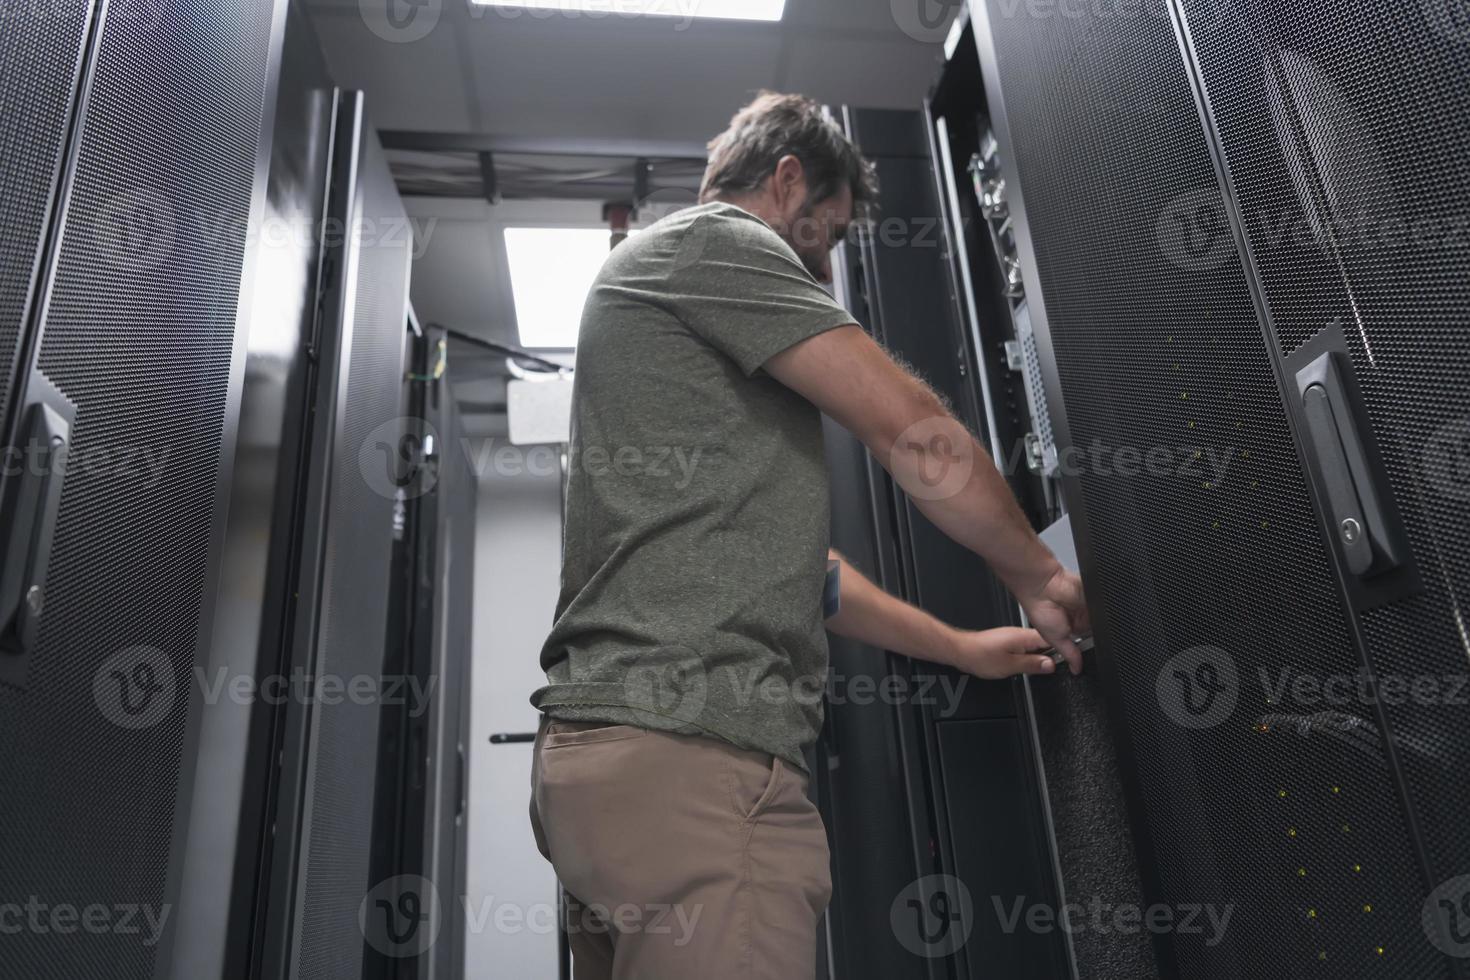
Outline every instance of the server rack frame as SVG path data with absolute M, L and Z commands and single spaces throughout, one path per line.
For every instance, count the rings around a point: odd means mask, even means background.
M 985 869 L 1036 900 L 1058 907 L 1050 848 L 1042 838 L 1046 828 L 1033 744 L 1026 736 L 1028 703 L 1020 683 L 972 686 L 960 702 L 940 710 L 925 704 L 893 706 L 888 740 L 902 761 L 907 832 L 913 847 L 912 864 L 925 900 L 948 891 L 943 883 L 973 872 L 957 834 L 974 832 L 974 824 L 1002 827 L 1031 842 L 1007 852 L 1008 862 Z M 838 253 L 834 271 L 840 297 L 869 329 L 914 364 L 954 401 L 962 419 L 978 433 L 989 427 L 962 326 L 960 286 L 949 263 L 943 195 L 925 113 L 848 109 L 842 121 L 866 155 L 898 179 L 886 184 L 887 217 L 898 217 L 925 239 L 887 248 L 879 236 L 861 232 Z M 1015 610 L 982 562 L 929 526 L 871 457 L 846 434 L 828 424 L 829 457 L 848 487 L 834 494 L 834 519 L 852 531 L 869 511 L 868 571 L 889 591 L 926 606 L 964 627 L 983 628 L 1015 622 Z M 1056 936 L 995 934 L 989 948 L 974 936 L 947 955 L 909 959 L 906 966 L 929 977 L 979 976 L 995 957 L 1007 957 L 1020 975 L 1052 977 L 1065 973 L 1067 955 Z M 963 776 L 944 750 L 974 739 L 971 750 L 998 753 L 992 761 L 1019 780 L 1019 792 L 983 806 L 965 794 L 983 776 Z M 834 969 L 874 968 L 872 961 L 851 965 L 843 954 L 842 867 L 835 864 Z M 886 653 L 886 674 L 911 679 L 937 676 L 944 672 Z M 833 800 L 833 775 L 828 771 L 819 781 L 834 839 L 843 833 L 842 800 Z M 841 749 L 829 720 L 817 765 L 820 772 Z M 897 895 L 863 896 L 883 919 Z M 967 927 L 973 929 L 992 913 L 982 896 Z M 855 652 L 845 641 L 834 641 L 834 666 Z M 905 820 L 890 814 L 889 833 Z M 834 523 L 834 543 L 844 544 Z M 1001 744 L 1013 727 L 1011 746 Z
M 1346 350 L 1331 328 L 1290 356 L 1284 353 L 1246 228 L 1245 213 L 1232 174 L 1186 7 L 1182 0 L 1168 0 L 1164 7 L 1189 84 L 1228 223 L 1231 254 L 1238 256 L 1261 332 L 1298 463 L 1307 475 L 1308 498 L 1319 528 L 1359 668 L 1372 682 L 1375 672 L 1373 653 L 1359 618 L 1363 609 L 1419 591 L 1418 574 L 1412 563 L 1371 589 L 1348 571 L 1320 464 L 1311 447 L 1307 421 L 1299 402 L 1292 397 L 1303 355 Z M 988 2 L 978 0 L 961 15 L 970 18 L 1001 155 L 1006 160 L 1010 208 L 1015 220 L 1016 240 L 1041 357 L 1045 393 L 1053 408 L 1058 445 L 1074 445 L 1054 342 L 1038 271 L 1037 248 L 1026 217 L 1024 179 L 1014 166 L 1014 141 L 1009 123 Z M 1130 816 L 1139 841 L 1138 856 L 1146 897 L 1157 899 L 1167 894 L 1140 770 L 1121 707 L 1123 679 L 1107 652 L 1112 631 L 1107 609 L 1093 605 L 1099 652 L 1096 659 L 1106 681 Z M 1388 759 L 1388 780 L 1405 824 L 1408 846 L 1418 866 L 1417 873 L 1431 886 L 1436 878 L 1415 811 L 1427 802 L 1412 795 L 1391 734 L 1395 729 L 1380 697 L 1372 705 Z M 1062 487 L 1072 518 L 1084 578 L 1096 580 L 1100 570 L 1077 475 L 1062 474 Z M 1166 936 L 1153 936 L 1160 970 L 1169 978 L 1182 976 L 1179 959 Z M 1364 434 L 1374 481 L 1382 492 L 1387 485 L 1370 433 Z M 1470 976 L 1470 962 L 1445 956 L 1445 968 L 1458 980 Z M 1403 542 L 1403 532 L 1389 492 L 1387 512 L 1390 536 Z M 1349 396 L 1360 425 L 1366 414 L 1355 395 Z
M 42 404 L 69 426 L 75 407 L 42 367 L 49 324 L 60 285 L 65 249 L 99 248 L 110 229 L 96 227 L 72 208 L 79 195 L 92 191 L 82 171 L 93 128 L 110 120 L 94 118 L 99 80 L 115 86 L 119 75 L 136 69 L 128 48 L 139 40 L 138 11 L 121 0 L 93 0 L 82 5 L 83 28 L 74 68 L 65 131 L 46 192 L 45 211 L 19 319 L 13 359 L 0 364 L 8 397 L 0 406 L 0 445 L 15 446 Z M 260 273 L 260 251 L 245 233 L 233 297 L 222 282 L 220 301 L 231 300 L 233 328 L 219 392 L 220 426 L 215 454 L 198 459 L 201 470 L 212 461 L 213 483 L 207 533 L 199 566 L 200 595 L 193 631 L 193 666 L 209 661 L 225 549 L 225 516 L 234 499 L 232 493 L 247 336 L 254 307 L 253 290 Z M 184 702 L 185 717 L 179 744 L 179 775 L 172 794 L 163 893 L 167 910 L 204 898 L 196 867 L 207 859 L 203 839 L 212 815 L 199 793 L 215 746 L 204 736 L 220 712 L 196 692 L 193 677 L 164 679 L 167 696 Z M 251 174 L 230 185 L 245 193 L 244 226 L 253 232 L 261 226 L 280 67 L 286 0 L 267 0 L 254 13 L 260 50 L 242 51 L 241 66 L 261 69 L 260 113 L 235 120 L 255 130 Z M 19 698 L 29 697 L 27 671 L 43 630 L 41 619 L 53 532 L 46 526 L 18 567 L 7 559 L 6 578 L 23 570 L 28 602 L 18 626 L 18 652 L 0 654 L 4 680 Z M 181 934 L 178 917 L 168 917 L 150 955 L 153 977 L 174 977 L 200 938 Z M 57 522 L 65 492 L 65 457 L 76 434 L 66 431 L 63 450 L 46 461 L 52 472 L 36 504 L 47 506 L 51 515 L 38 518 L 42 526 Z M 32 537 L 36 513 L 17 513 L 17 493 L 28 474 L 0 473 L 0 498 L 5 501 L 4 528 L 18 536 Z M 223 30 L 251 30 L 243 15 L 236 21 L 219 20 L 212 25 Z M 105 707 L 101 703 L 77 707 L 77 719 Z M 228 263 L 231 241 L 211 241 Z M 188 244 L 193 229 L 180 228 L 176 247 Z M 159 278 L 166 274 L 144 265 L 139 276 Z M 110 177 L 133 179 L 140 175 L 128 168 Z M 190 17 L 195 7 L 181 5 L 176 14 Z M 112 216 L 124 224 L 136 215 L 125 212 Z M 57 618 L 46 601 L 48 621 Z M 66 968 L 53 957 L 49 967 Z M 51 11 L 58 19 L 73 12 Z M 24 788 L 12 798 L 25 799 Z

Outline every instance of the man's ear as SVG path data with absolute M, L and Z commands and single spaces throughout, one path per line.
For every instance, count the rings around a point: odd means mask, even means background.
M 806 192 L 806 177 L 803 163 L 796 155 L 788 154 L 779 160 L 773 176 L 772 185 L 778 202 L 784 206 L 788 206 Z

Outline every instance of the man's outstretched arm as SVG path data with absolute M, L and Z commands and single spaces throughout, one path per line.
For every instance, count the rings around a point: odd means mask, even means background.
M 1081 671 L 1082 657 L 1072 637 L 1088 632 L 1089 622 L 1080 579 L 1063 568 L 1036 535 L 990 457 L 929 387 L 898 364 L 857 325 L 830 330 L 801 342 L 769 359 L 764 366 L 768 374 L 802 395 L 860 439 L 893 476 L 928 519 L 957 542 L 984 558 L 1016 597 L 1039 632 L 1065 655 L 1074 674 Z
M 839 635 L 910 657 L 949 666 L 984 679 L 997 680 L 1020 674 L 1048 674 L 1056 669 L 1051 657 L 1038 653 L 1049 645 L 1036 630 L 1009 627 L 980 631 L 961 630 L 940 621 L 928 613 L 893 596 L 869 580 L 833 549 L 828 557 L 841 562 L 839 611 L 825 622 L 828 629 Z

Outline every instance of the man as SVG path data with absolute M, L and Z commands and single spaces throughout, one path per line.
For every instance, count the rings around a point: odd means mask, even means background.
M 808 799 L 803 751 L 818 735 L 827 658 L 822 608 L 828 551 L 828 492 L 820 417 L 823 412 L 859 437 L 941 530 L 985 558 L 1021 602 L 1038 630 L 959 631 L 882 592 L 845 563 L 840 570 L 840 611 L 824 625 L 843 636 L 989 678 L 1053 671 L 1053 661 L 1038 651 L 1054 643 L 1077 673 L 1082 658 L 1072 639 L 1088 627 L 1081 585 L 1037 539 L 989 457 L 928 387 L 893 361 L 818 284 L 831 280 L 830 254 L 876 191 L 872 169 L 813 101 L 765 92 L 714 141 L 699 205 L 671 216 L 613 250 L 588 297 L 579 340 L 570 482 L 567 489 L 563 584 L 557 619 L 540 657 L 549 681 L 531 700 L 545 713 L 533 762 L 532 827 L 569 895 L 568 923 L 577 979 L 660 980 L 811 977 L 817 925 L 830 895 L 829 856 L 821 817 Z

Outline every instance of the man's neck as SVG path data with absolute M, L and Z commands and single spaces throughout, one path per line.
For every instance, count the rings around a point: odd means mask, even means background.
M 768 226 L 779 233 L 773 210 L 763 198 L 753 195 L 746 195 L 737 197 L 725 196 L 714 198 L 708 203 L 719 203 L 734 206 L 759 219 Z

